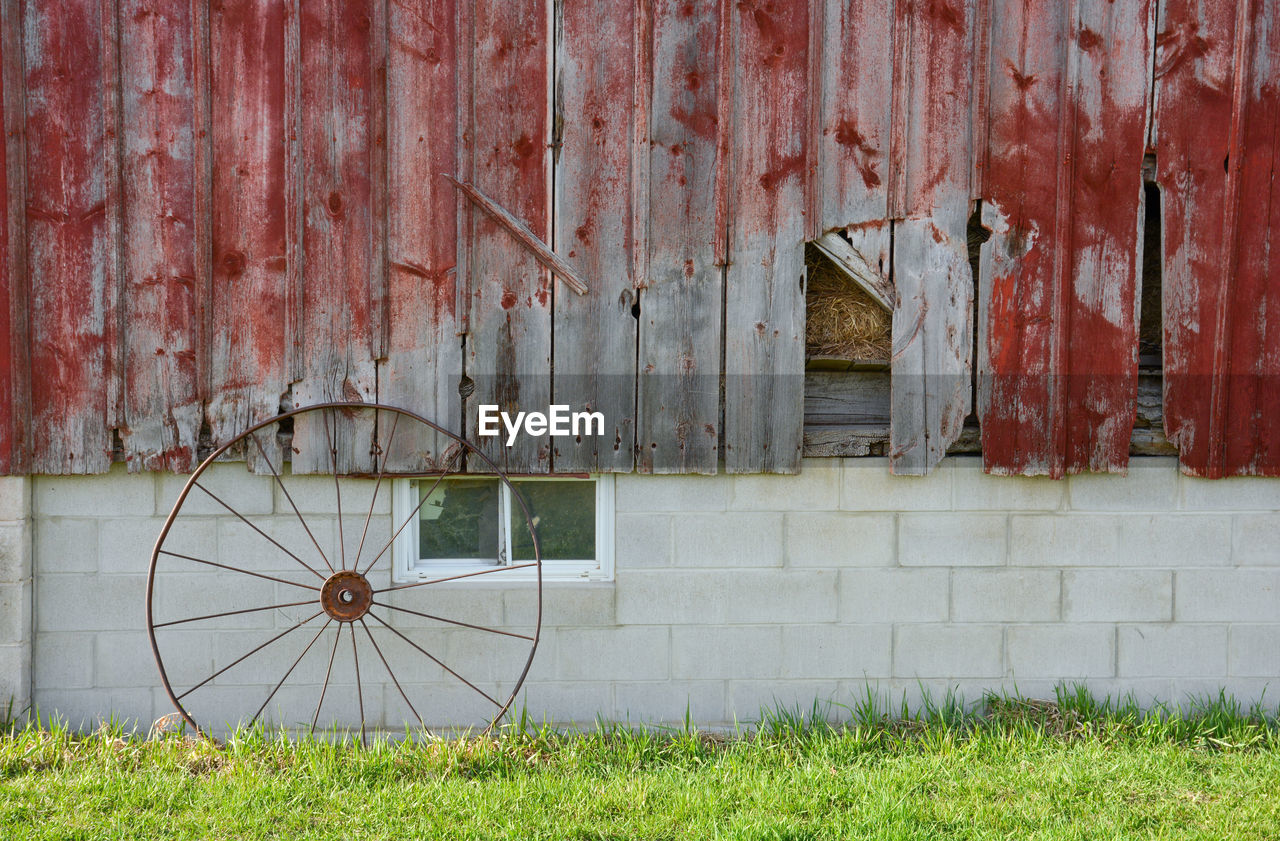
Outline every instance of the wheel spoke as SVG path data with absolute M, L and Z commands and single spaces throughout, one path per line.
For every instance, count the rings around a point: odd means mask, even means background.
M 378 476 L 374 488 L 369 510 L 366 517 L 356 555 L 353 561 L 353 569 L 359 569 L 360 559 L 381 484 L 385 475 L 386 461 L 386 455 L 391 449 L 400 415 L 395 413 L 387 442 L 387 447 L 383 452 L 383 456 L 379 464 Z
M 255 723 L 271 700 L 278 691 L 285 681 L 332 622 L 330 618 L 317 632 L 313 638 L 307 645 L 275 686 L 259 708 L 251 720 L 250 727 Z
M 319 700 L 314 714 L 310 732 L 313 735 L 328 687 L 330 681 L 333 665 L 341 635 L 341 621 L 335 635 L 335 640 L 328 663 L 326 673 Z
M 450 674 L 488 700 L 500 709 L 504 706 L 489 695 L 446 665 L 375 614 L 369 612 L 368 614 L 389 630 Z
M 379 658 L 383 664 L 397 689 L 406 703 L 410 710 L 419 721 L 421 728 L 425 731 L 426 729 L 425 722 L 412 704 L 371 633 L 367 625 L 361 617 L 360 622 L 366 633 Z
M 534 641 L 533 637 L 483 626 L 476 625 L 456 620 L 449 619 L 400 607 L 376 601 L 371 604 L 445 623 L 481 631 L 513 637 L 530 641 Z
M 454 462 L 463 451 L 460 447 L 446 464 L 445 469 L 436 479 L 431 488 L 426 494 L 422 495 L 418 503 L 411 512 L 408 518 L 398 528 L 387 543 L 366 567 L 362 574 L 367 574 L 387 550 L 393 545 L 395 540 L 404 529 L 418 514 L 423 505 L 445 477 Z
M 256 435 L 251 433 L 252 438 L 263 458 L 268 464 L 276 483 L 282 491 L 310 539 L 331 572 L 335 571 L 323 550 L 314 536 L 284 484 L 279 474 L 275 469 Z
M 238 664 L 269 645 L 301 627 L 321 615 L 324 611 L 320 611 L 294 625 L 261 644 L 234 661 L 176 697 L 178 701 L 200 688 Z
M 229 505 L 198 482 L 194 484 L 239 519 L 271 543 L 323 581 L 326 577 L 317 571 L 264 532 Z
M 498 566 L 474 572 L 465 573 L 452 576 L 409 584 L 390 587 L 372 591 L 376 594 L 411 589 L 417 587 L 442 583 L 471 577 L 534 567 L 538 566 L 537 561 L 509 566 Z
M 273 581 L 319 592 L 321 588 L 251 571 L 241 568 L 223 564 L 191 556 L 162 549 L 159 553 L 201 564 L 242 573 L 248 575 Z
M 157 628 L 205 620 L 268 610 L 283 609 L 281 608 L 316 604 L 315 600 L 303 601 L 243 609 L 159 623 L 154 623 L 152 627 Z
M 354 623 L 347 623 L 350 631 L 353 655 L 354 669 L 356 678 L 358 703 L 361 725 L 361 742 L 362 746 L 367 746 L 365 721 L 363 702 L 362 687 L 354 627 Z
M 339 534 L 340 565 L 345 571 L 345 543 L 343 532 L 340 485 L 338 475 L 337 450 L 336 444 L 337 430 L 336 412 L 331 409 L 328 414 L 333 420 L 334 429 L 330 432 L 328 419 L 324 419 L 324 427 L 326 436 L 331 454 L 333 467 L 333 475 L 335 486 L 338 530 Z

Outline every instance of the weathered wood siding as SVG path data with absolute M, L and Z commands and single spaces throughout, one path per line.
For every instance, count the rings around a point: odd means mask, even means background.
M 1156 53 L 1158 182 L 1162 190 L 1163 226 L 1166 426 L 1170 440 L 1178 446 L 1184 470 L 1197 476 L 1280 475 L 1280 328 L 1274 315 L 1280 305 L 1280 258 L 1270 236 L 1280 225 L 1280 204 L 1274 196 L 1280 153 L 1280 3 L 1258 0 L 1194 2 L 1167 0 L 1161 4 L 1161 30 Z
M 983 247 L 981 283 L 980 415 L 985 466 L 992 472 L 1061 475 L 1084 470 L 1124 471 L 1136 401 L 1139 271 L 1141 263 L 1142 173 L 1150 90 L 1151 6 L 1146 2 L 1115 4 L 1102 0 L 1012 3 L 993 16 L 990 41 L 988 151 L 983 222 L 993 233 Z
M 1165 426 L 1189 473 L 1280 474 L 1280 263 L 1269 240 L 1280 214 L 1270 195 L 1280 147 L 1280 0 L 1071 0 L 583 0 L 446 0 L 425 4 L 360 0 L 187 0 L 158 6 L 134 0 L 0 1 L 0 472 L 97 473 L 122 457 L 132 470 L 188 470 L 206 449 L 285 407 L 335 399 L 377 400 L 415 410 L 469 437 L 510 471 L 795 472 L 807 442 L 811 453 L 888 452 L 895 473 L 926 473 L 954 446 L 973 447 L 976 416 L 989 472 L 1054 474 L 1125 470 L 1135 422 L 1153 423 L 1137 365 L 1145 155 L 1154 154 L 1163 203 Z M 814 411 L 849 385 L 826 375 L 804 379 L 804 241 L 832 236 L 893 307 L 892 378 L 874 380 L 875 413 Z M 367 470 L 380 462 L 410 472 L 438 468 L 444 452 L 435 437 L 334 416 L 329 427 L 295 428 L 293 469 Z M 605 414 L 603 437 L 523 438 L 513 447 L 476 433 L 479 405 L 538 412 L 555 403 Z M 978 201 L 989 232 L 975 278 L 967 255 L 967 226 Z M 545 249 L 589 287 L 577 295 Z M 479 195 L 501 206 L 505 222 L 475 203 Z

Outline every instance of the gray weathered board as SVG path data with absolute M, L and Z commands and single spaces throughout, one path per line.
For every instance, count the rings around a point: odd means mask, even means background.
M 809 457 L 834 457 L 884 455 L 889 439 L 891 404 L 891 376 L 888 370 L 810 371 L 805 377 L 804 428 L 804 456 Z M 1161 402 L 1162 383 L 1158 370 L 1144 372 L 1138 379 L 1137 416 L 1129 447 L 1131 455 L 1175 455 L 1177 450 L 1164 438 Z M 980 449 L 977 426 L 964 426 L 957 438 L 946 450 L 950 453 L 978 453 Z
M 557 472 L 594 471 L 630 471 L 634 463 L 636 347 L 638 324 L 633 311 L 637 295 L 631 254 L 636 242 L 636 162 L 632 153 L 637 122 L 642 122 L 641 111 L 632 107 L 636 96 L 636 4 L 630 0 L 597 0 L 561 5 L 559 42 L 564 46 L 558 56 L 556 118 L 560 126 L 555 163 L 556 204 L 554 241 L 557 251 L 589 281 L 586 295 L 575 295 L 559 284 L 555 288 L 552 395 L 555 403 L 604 415 L 604 436 L 582 435 L 554 439 L 552 461 Z

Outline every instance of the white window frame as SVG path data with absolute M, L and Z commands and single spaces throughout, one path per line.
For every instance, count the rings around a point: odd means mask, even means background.
M 392 516 L 394 524 L 410 521 L 396 538 L 392 548 L 393 583 L 409 583 L 477 572 L 496 567 L 492 562 L 469 559 L 442 559 L 424 560 L 418 557 L 420 519 L 414 510 L 418 503 L 418 482 L 435 482 L 434 476 L 417 479 L 395 479 L 392 483 Z M 595 488 L 595 514 L 596 558 L 579 560 L 542 560 L 542 578 L 544 582 L 589 582 L 612 581 L 614 573 L 614 478 L 612 474 L 592 474 L 588 477 L 555 476 L 514 478 L 512 482 L 573 481 L 593 481 Z M 468 479 L 491 478 L 499 482 L 499 544 L 502 556 L 498 566 L 511 564 L 512 548 L 510 523 L 511 489 L 500 479 L 479 474 L 464 474 L 449 478 Z M 530 567 L 461 579 L 449 584 L 476 585 L 500 584 L 536 580 L 537 570 Z

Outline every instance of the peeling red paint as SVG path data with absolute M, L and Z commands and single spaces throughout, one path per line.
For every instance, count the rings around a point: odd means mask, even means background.
M 1137 371 L 1135 301 L 1137 295 L 1141 169 L 1149 85 L 1143 57 L 1151 55 L 1146 25 L 1149 4 L 1122 12 L 1102 4 L 1083 4 L 1082 17 L 1088 22 L 1074 42 L 1064 38 L 1065 19 L 1049 4 L 1010 8 L 993 20 L 991 62 L 1006 71 L 992 74 L 989 163 L 986 174 L 987 226 L 994 230 L 982 261 L 985 335 L 981 345 L 980 408 L 984 464 L 990 472 L 1060 475 L 1083 470 L 1124 471 L 1136 402 Z M 1105 133 L 1094 132 L 1093 125 L 1106 125 Z
M 612 447 L 538 448 L 509 457 L 529 471 L 562 463 L 627 470 L 640 442 L 639 469 L 717 470 L 721 437 L 730 469 L 791 469 L 794 463 L 780 420 L 794 393 L 729 393 L 726 406 L 775 406 L 777 416 L 733 410 L 719 429 L 720 336 L 727 370 L 788 375 L 803 365 L 793 348 L 803 331 L 794 254 L 805 237 L 840 230 L 870 265 L 912 287 L 899 303 L 894 386 L 928 375 L 914 345 L 943 346 L 961 371 L 967 350 L 966 274 L 954 271 L 970 200 L 983 197 L 993 237 L 983 251 L 980 405 L 987 468 L 1004 473 L 1124 469 L 1134 398 L 1139 182 L 1151 82 L 1160 94 L 1154 143 L 1164 204 L 1166 424 L 1187 471 L 1201 475 L 1280 474 L 1280 334 L 1274 329 L 1280 257 L 1269 236 L 1280 215 L 1271 197 L 1280 113 L 1274 2 L 1164 0 L 1154 44 L 1148 43 L 1151 4 L 1080 0 L 1071 16 L 1046 0 L 1001 4 L 971 0 L 588 0 L 565 7 L 554 39 L 547 0 L 449 0 L 423 5 L 317 0 L 295 5 L 234 0 L 161 8 L 135 0 L 74 0 L 68 7 L 20 2 L 0 62 L 25 87 L 0 98 L 23 106 L 0 145 L 0 194 L 16 196 L 0 224 L 0 335 L 0 437 L 0 470 L 102 471 L 118 432 L 130 469 L 188 469 L 202 423 L 219 442 L 292 399 L 374 396 L 443 419 L 464 416 L 456 385 L 463 369 L 505 402 L 551 399 L 550 358 L 565 395 L 577 364 L 589 384 L 608 362 L 640 376 L 640 388 L 622 388 Z M 594 286 L 585 299 L 553 294 L 552 280 L 492 221 L 460 204 L 442 173 L 472 181 L 560 252 Z M 924 421 L 895 401 L 895 455 L 911 452 Z M 429 467 L 439 442 L 422 439 L 391 455 L 391 463 Z M 950 438 L 962 423 L 953 400 L 928 433 Z M 574 402 L 607 405 L 591 384 Z
M 1275 4 L 1168 0 L 1157 39 L 1159 183 L 1162 188 L 1165 316 L 1164 358 L 1166 434 L 1179 448 L 1182 470 L 1197 476 L 1280 475 L 1280 370 L 1280 334 L 1271 315 L 1280 303 L 1280 259 L 1271 233 L 1280 226 L 1280 210 L 1271 193 L 1280 158 L 1275 128 L 1280 121 L 1277 87 L 1280 83 L 1280 33 L 1274 25 Z

